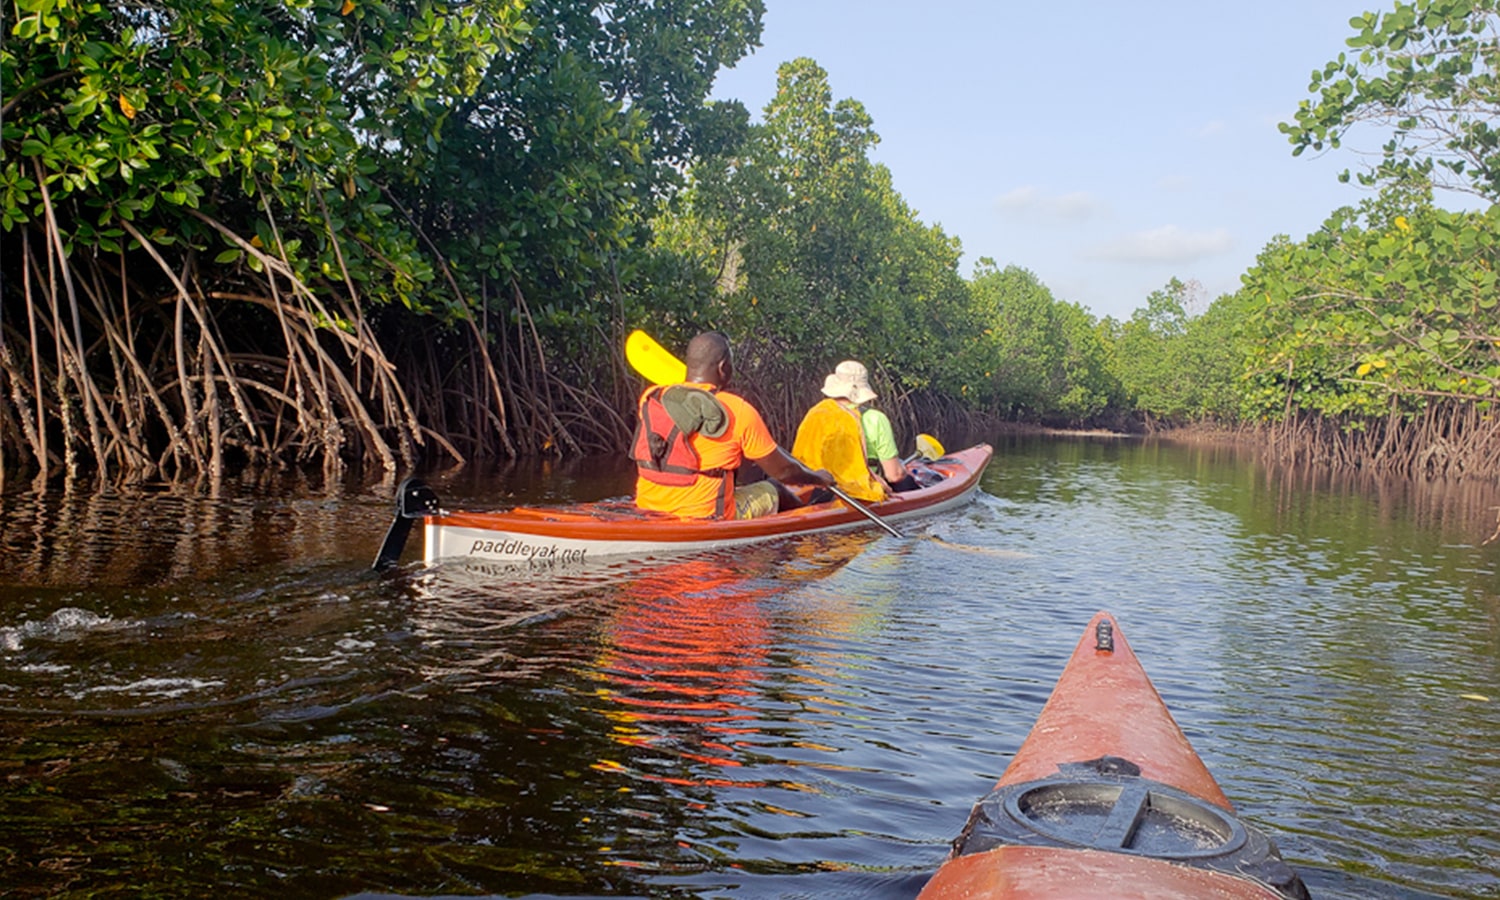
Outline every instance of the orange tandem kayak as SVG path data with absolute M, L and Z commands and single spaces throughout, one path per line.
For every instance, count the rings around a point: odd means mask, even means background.
M 1033 728 L 992 792 L 975 806 L 948 859 L 921 891 L 918 900 L 1081 900 L 1086 897 L 1119 900 L 1309 900 L 1308 890 L 1268 837 L 1237 817 L 1234 808 L 1172 717 L 1110 614 L 1101 611 L 1092 619 Z
M 456 558 L 523 565 L 571 564 L 609 558 L 648 557 L 656 555 L 725 548 L 787 536 L 871 526 L 871 519 L 837 499 L 751 520 L 697 520 L 638 510 L 629 498 L 557 507 L 523 507 L 493 511 L 444 511 L 430 487 L 409 480 L 398 493 L 398 513 L 374 566 L 380 568 L 397 560 L 412 522 L 420 517 L 424 524 L 424 562 Z M 981 444 L 934 459 L 910 464 L 922 487 L 867 506 L 887 523 L 941 512 L 971 501 L 993 452 L 989 444 Z

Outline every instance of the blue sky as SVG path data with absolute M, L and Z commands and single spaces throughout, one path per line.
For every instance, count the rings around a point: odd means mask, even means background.
M 1275 234 L 1306 237 L 1338 206 L 1357 204 L 1368 193 L 1337 181 L 1337 173 L 1364 161 L 1352 148 L 1296 159 L 1276 123 L 1289 120 L 1308 93 L 1309 74 L 1344 51 L 1351 16 L 1389 8 L 1389 0 L 1263 0 L 1259 2 L 1017 3 L 1006 0 L 767 0 L 762 47 L 716 80 L 714 97 L 741 99 L 756 118 L 775 90 L 777 65 L 797 57 L 810 56 L 828 71 L 834 98 L 861 101 L 882 138 L 872 157 L 892 169 L 895 187 L 923 221 L 962 239 L 966 277 L 981 256 L 1033 270 L 1058 299 L 1079 302 L 1097 315 L 1125 319 L 1173 276 L 1202 284 L 1204 303 L 1239 286 L 1239 278 Z

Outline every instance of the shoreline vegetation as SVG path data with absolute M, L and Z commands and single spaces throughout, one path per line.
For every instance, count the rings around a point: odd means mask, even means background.
M 958 239 L 919 221 L 870 152 L 880 138 L 859 101 L 832 97 L 826 72 L 810 59 L 787 61 L 758 124 L 741 103 L 707 101 L 713 75 L 757 45 L 763 12 L 759 0 L 599 8 L 585 2 L 484 0 L 452 7 L 364 1 L 333 8 L 253 1 L 226 9 L 180 0 L 151 5 L 21 0 L 0 55 L 4 120 L 0 201 L 0 478 L 96 477 L 101 484 L 212 480 L 245 468 L 321 467 L 327 477 L 353 469 L 387 479 L 421 466 L 609 452 L 626 446 L 640 384 L 623 361 L 623 335 L 640 326 L 671 347 L 710 327 L 735 342 L 739 383 L 781 432 L 793 427 L 838 359 L 861 359 L 899 431 L 949 434 L 1047 426 L 1071 434 L 1135 433 L 1248 444 L 1285 463 L 1422 480 L 1500 479 L 1500 207 L 1454 213 L 1435 204 L 1437 189 L 1500 201 L 1500 170 L 1487 126 L 1500 112 L 1492 55 L 1476 52 L 1500 23 L 1497 0 L 1421 0 L 1352 19 L 1354 57 L 1329 62 L 1283 128 L 1293 153 L 1337 148 L 1355 125 L 1395 135 L 1367 169 L 1352 173 L 1372 194 L 1301 240 L 1274 238 L 1233 293 L 1209 299 L 1195 282 L 1172 279 L 1122 323 L 1057 297 L 1026 268 L 985 258 L 965 276 Z

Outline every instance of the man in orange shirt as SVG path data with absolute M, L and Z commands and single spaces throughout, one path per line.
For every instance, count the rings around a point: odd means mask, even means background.
M 732 352 L 727 337 L 720 332 L 704 332 L 689 342 L 686 355 L 687 380 L 683 386 L 697 391 L 678 392 L 671 402 L 662 388 L 648 387 L 641 400 L 642 425 L 633 452 L 638 464 L 636 504 L 642 509 L 671 513 L 686 518 L 753 518 L 801 504 L 783 484 L 832 485 L 835 479 L 825 470 L 811 470 L 778 446 L 758 411 L 742 398 L 725 390 L 733 374 Z M 697 457 L 686 465 L 661 465 L 661 453 L 654 464 L 644 447 L 654 437 L 647 419 L 654 393 L 673 411 L 673 422 L 684 406 L 694 407 L 702 423 L 685 436 L 685 444 Z M 735 472 L 746 459 L 753 461 L 769 476 L 768 480 L 737 487 L 734 483 Z M 661 447 L 677 439 L 674 433 L 653 442 L 669 457 L 678 456 L 672 446 Z

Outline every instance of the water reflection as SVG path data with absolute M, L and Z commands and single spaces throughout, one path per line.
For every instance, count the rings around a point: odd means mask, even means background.
M 762 786 L 761 782 L 738 783 L 724 770 L 740 767 L 732 741 L 755 730 L 756 711 L 746 701 L 760 689 L 771 641 L 768 622 L 758 602 L 777 587 L 774 582 L 749 580 L 722 555 L 672 562 L 627 584 L 605 627 L 604 649 L 590 671 L 601 683 L 598 693 L 612 723 L 612 737 L 617 743 L 650 752 L 633 754 L 635 776 L 685 785 Z M 598 768 L 621 769 L 620 764 L 606 759 L 595 764 Z M 693 772 L 693 763 L 705 764 L 706 773 Z M 647 755 L 660 760 L 658 765 L 646 764 Z
M 368 534 L 389 519 L 390 489 L 384 485 L 323 484 L 289 474 L 273 479 L 251 477 L 222 483 L 216 493 L 205 492 L 188 485 L 161 485 L 126 489 L 84 490 L 67 481 L 60 489 L 0 494 L 6 526 L 0 530 L 0 574 L 8 588 L 69 588 L 134 587 L 201 582 L 227 573 L 263 567 L 346 559 L 354 547 L 368 544 Z
M 328 897 L 358 893 L 699 897 L 913 896 L 1031 725 L 1085 620 L 1099 607 L 1115 612 L 1171 710 L 1242 813 L 1278 840 L 1324 900 L 1407 895 L 1422 885 L 1452 897 L 1500 898 L 1500 849 L 1491 826 L 1500 811 L 1500 565 L 1474 535 L 1484 498 L 1420 496 L 1263 470 L 1229 454 L 1125 442 L 1006 443 L 972 506 L 914 527 L 911 541 L 870 530 L 695 557 L 522 572 L 471 564 L 366 572 L 391 512 L 388 490 L 223 484 L 217 497 L 165 491 L 107 495 L 6 493 L 0 569 L 0 853 L 11 895 L 36 896 L 141 891 L 174 896 Z M 567 486 L 577 500 L 620 493 L 615 474 L 574 467 L 533 485 L 516 472 L 493 482 L 472 471 L 435 478 L 454 503 Z
M 1494 489 L 1482 485 L 1401 487 L 1292 470 L 1258 469 L 1229 453 L 1182 453 L 1176 447 L 1077 444 L 1036 456 L 1024 455 L 1006 475 L 1010 496 L 1024 496 L 1030 531 L 1051 541 L 1038 554 L 1069 561 L 1087 583 L 1091 573 L 1112 572 L 1120 589 L 1109 605 L 1144 638 L 1142 656 L 1163 695 L 1230 795 L 1302 864 L 1328 865 L 1404 883 L 1453 890 L 1456 896 L 1491 896 L 1500 891 L 1497 846 L 1469 805 L 1475 785 L 1499 774 L 1497 704 L 1483 700 L 1500 669 L 1496 651 L 1496 559 L 1479 545 L 1493 524 Z M 1088 543 L 1088 554 L 1058 539 L 1048 522 L 1059 515 L 1073 516 L 1071 535 Z M 1386 896 L 1368 886 L 1345 894 L 1335 878 L 1314 896 Z M 1152 522 L 1150 536 L 1122 531 L 1121 524 Z M 1486 787 L 1482 805 L 1492 805 L 1500 796 Z M 1391 854 L 1387 841 L 1399 835 L 1403 849 Z
M 744 780 L 734 772 L 752 762 L 768 733 L 796 718 L 792 712 L 818 700 L 801 692 L 818 666 L 808 661 L 787 658 L 788 647 L 799 647 L 808 632 L 847 633 L 868 617 L 868 611 L 845 602 L 802 611 L 796 616 L 779 615 L 768 601 L 832 576 L 861 554 L 873 536 L 838 534 L 772 545 L 759 552 L 714 553 L 660 564 L 621 585 L 602 626 L 601 651 L 585 673 L 597 682 L 598 706 L 612 722 L 612 738 L 623 746 L 647 752 L 631 754 L 637 765 L 629 776 L 672 784 L 760 788 L 765 780 Z M 600 768 L 621 771 L 619 763 L 604 762 Z M 781 784 L 792 790 L 806 790 L 805 785 Z

